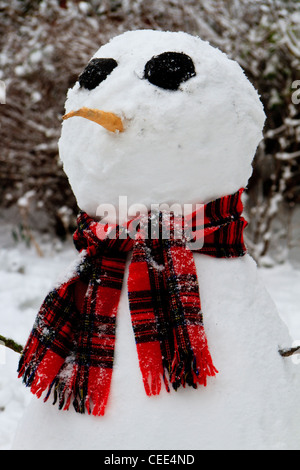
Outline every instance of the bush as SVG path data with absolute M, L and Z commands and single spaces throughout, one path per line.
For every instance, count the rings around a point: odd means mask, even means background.
M 61 235 L 74 228 L 74 217 L 78 209 L 73 195 L 59 161 L 57 146 L 66 93 L 97 48 L 111 37 L 129 29 L 148 28 L 190 32 L 210 41 L 240 63 L 249 78 L 260 93 L 267 113 L 265 140 L 258 150 L 254 164 L 254 171 L 248 189 L 247 207 L 251 220 L 248 236 L 250 249 L 258 261 L 276 248 L 279 239 L 288 240 L 289 221 L 295 207 L 300 201 L 300 173 L 299 169 L 300 147 L 300 121 L 299 104 L 292 102 L 293 84 L 299 74 L 300 48 L 300 3 L 287 0 L 206 0 L 165 1 L 159 0 L 93 0 L 89 2 L 65 0 L 12 0 L 0 2 L 1 23 L 0 28 L 0 79 L 5 81 L 7 92 L 6 105 L 1 107 L 1 181 L 0 194 L 2 208 L 18 205 L 23 216 L 27 209 L 28 223 L 45 230 L 54 230 Z M 47 214 L 42 225 L 39 215 L 41 211 Z

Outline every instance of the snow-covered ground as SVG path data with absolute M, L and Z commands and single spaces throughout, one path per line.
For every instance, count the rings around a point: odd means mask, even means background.
M 0 250 L 0 335 L 11 338 L 20 344 L 24 345 L 26 341 L 41 303 L 44 298 L 61 272 L 65 270 L 76 255 L 76 251 L 71 242 L 64 243 L 49 241 L 49 237 L 39 238 L 38 244 L 44 256 L 40 257 L 34 246 L 28 247 L 22 242 L 13 244 L 10 226 L 2 227 L 0 235 L 2 243 Z M 0 345 L 0 450 L 10 449 L 15 430 L 26 406 L 31 398 L 31 393 L 23 385 L 21 379 L 17 379 L 18 354 Z
M 0 251 L 0 335 L 12 338 L 24 346 L 38 309 L 42 301 L 57 278 L 68 266 L 74 259 L 76 253 L 71 240 L 64 243 L 57 241 L 50 240 L 48 236 L 38 238 L 38 244 L 43 254 L 41 258 L 34 246 L 28 247 L 22 242 L 15 243 L 11 235 L 11 227 L 2 224 L 0 231 L 0 236 L 2 243 Z M 0 345 L 0 450 L 10 450 L 15 431 L 24 411 L 32 396 L 17 377 L 18 354 Z M 262 279 L 278 307 L 280 314 L 287 324 L 294 340 L 300 340 L 300 302 L 299 298 L 300 272 L 289 264 L 284 264 L 276 267 L 260 269 Z

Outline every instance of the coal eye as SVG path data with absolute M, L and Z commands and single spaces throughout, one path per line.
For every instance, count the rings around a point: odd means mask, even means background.
M 92 59 L 84 70 L 80 75 L 78 79 L 80 86 L 86 89 L 91 90 L 95 88 L 102 82 L 103 82 L 118 64 L 114 59 L 110 58 L 95 58 L 97 59 Z
M 152 57 L 145 65 L 144 76 L 150 83 L 164 89 L 173 90 L 177 90 L 181 84 L 196 75 L 194 64 L 191 58 L 187 55 L 183 53 L 171 52 L 165 52 L 157 56 Z

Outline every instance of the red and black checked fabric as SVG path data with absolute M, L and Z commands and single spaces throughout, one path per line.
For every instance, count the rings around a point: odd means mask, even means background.
M 200 219 L 195 212 L 183 220 L 169 216 L 169 238 L 160 236 L 165 224 L 164 215 L 161 211 L 156 218 L 151 215 L 146 219 L 146 230 L 142 218 L 136 220 L 134 236 L 130 232 L 132 221 L 125 227 L 107 226 L 95 221 L 82 211 L 78 217 L 78 227 L 74 235 L 75 246 L 81 254 L 75 272 L 64 282 L 50 292 L 43 302 L 20 360 L 18 371 L 25 384 L 39 397 L 45 392 L 45 401 L 53 392 L 54 402 L 62 409 L 68 409 L 72 401 L 75 410 L 82 413 L 86 410 L 95 415 L 103 415 L 107 404 L 113 368 L 116 318 L 128 251 L 133 251 L 129 268 L 128 287 L 129 304 L 142 377 L 147 395 L 159 394 L 163 382 L 168 391 L 173 387 L 206 385 L 207 377 L 217 374 L 210 355 L 204 330 L 197 275 L 192 250 L 215 257 L 239 257 L 246 253 L 243 237 L 243 231 L 247 223 L 242 215 L 241 190 L 233 195 L 221 198 L 200 207 Z M 183 229 L 181 239 L 174 236 L 174 228 L 179 219 Z M 202 240 L 202 244 L 193 243 L 193 238 Z

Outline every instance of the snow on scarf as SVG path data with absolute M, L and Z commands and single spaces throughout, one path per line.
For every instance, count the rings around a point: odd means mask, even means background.
M 141 218 L 131 222 L 138 222 L 134 237 L 128 237 L 129 226 L 113 226 L 114 236 L 108 237 L 107 227 L 81 212 L 78 217 L 78 227 L 74 235 L 75 246 L 81 254 L 74 275 L 51 291 L 43 302 L 20 360 L 18 371 L 24 382 L 39 398 L 46 389 L 45 402 L 53 391 L 54 403 L 58 402 L 59 409 L 69 409 L 71 400 L 76 411 L 82 413 L 86 410 L 94 415 L 103 415 L 107 404 L 113 368 L 116 318 L 128 252 L 132 251 L 128 281 L 128 293 L 132 324 L 145 391 L 149 396 L 159 394 L 163 383 L 168 391 L 187 385 L 197 388 L 198 384 L 206 386 L 207 376 L 213 376 L 218 372 L 214 366 L 210 355 L 204 330 L 196 268 L 191 250 L 218 258 L 243 256 L 246 252 L 243 237 L 243 231 L 247 223 L 242 216 L 242 189 L 235 194 L 221 198 L 201 206 L 203 224 L 197 227 L 195 213 L 183 221 L 185 225 L 181 238 L 175 238 L 176 217 L 169 217 L 169 238 L 165 239 L 157 233 L 164 226 L 164 217 L 161 211 L 158 218 L 148 217 L 148 228 L 144 230 Z M 186 242 L 188 230 L 201 242 L 201 247 Z M 150 226 L 152 238 L 148 237 L 149 231 Z

